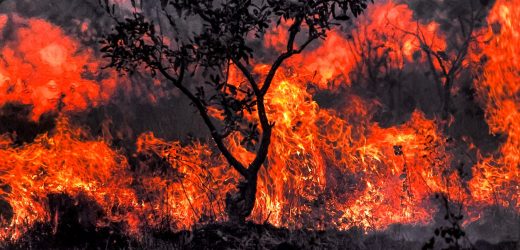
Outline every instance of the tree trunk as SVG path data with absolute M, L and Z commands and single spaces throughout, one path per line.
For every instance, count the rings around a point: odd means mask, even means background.
M 449 77 L 445 82 L 444 88 L 444 92 L 442 110 L 442 116 L 443 120 L 447 120 L 449 116 L 450 112 L 451 102 L 451 89 L 452 81 Z
M 226 212 L 229 218 L 228 218 L 231 223 L 241 224 L 245 223 L 245 219 L 250 216 L 255 204 L 257 185 L 257 174 L 249 174 L 249 176 L 243 180 L 238 183 L 237 187 L 238 191 L 231 191 L 226 194 Z

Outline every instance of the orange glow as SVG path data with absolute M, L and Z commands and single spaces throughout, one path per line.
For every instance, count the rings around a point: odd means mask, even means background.
M 3 31 L 4 28 L 7 23 L 8 19 L 7 15 L 2 14 L 1 16 L 0 14 L 0 31 Z
M 388 2 L 371 5 L 365 14 L 354 21 L 351 37 L 337 29 L 330 32 L 327 39 L 286 62 L 278 72 L 265 98 L 268 117 L 274 125 L 268 159 L 260 172 L 255 208 L 250 218 L 257 223 L 269 222 L 277 226 L 319 229 L 331 228 L 344 229 L 358 227 L 368 230 L 383 230 L 395 223 L 422 225 L 430 223 L 439 206 L 431 197 L 440 193 L 449 195 L 450 200 L 475 210 L 467 220 L 477 220 L 481 208 L 495 204 L 520 211 L 519 171 L 520 167 L 520 73 L 517 68 L 520 63 L 520 24 L 516 21 L 520 16 L 520 10 L 514 7 L 517 1 L 498 0 L 489 15 L 486 40 L 479 43 L 482 48 L 481 54 L 471 54 L 471 60 L 486 54 L 487 59 L 475 84 L 492 133 L 506 136 L 498 151 L 490 156 L 479 155 L 470 180 L 462 179 L 452 164 L 457 157 L 440 121 L 416 109 L 405 123 L 384 127 L 371 119 L 381 106 L 377 101 L 354 94 L 352 74 L 368 74 L 360 56 L 370 50 L 369 60 L 386 56 L 392 69 L 401 70 L 408 64 L 427 63 L 413 55 L 420 50 L 420 42 L 410 32 L 420 29 L 433 50 L 445 50 L 446 39 L 435 22 L 419 23 L 407 5 Z M 0 48 L 0 106 L 11 101 L 34 105 L 32 119 L 37 120 L 44 112 L 57 111 L 60 115 L 55 129 L 40 135 L 32 142 L 15 146 L 9 134 L 0 135 L 0 199 L 8 202 L 14 210 L 13 220 L 0 220 L 0 239 L 17 238 L 35 222 L 52 222 L 48 199 L 49 194 L 65 194 L 74 198 L 84 196 L 96 202 L 105 214 L 96 220 L 99 226 L 122 222 L 129 234 L 139 237 L 143 228 L 189 229 L 195 225 L 226 220 L 224 201 L 227 193 L 236 187 L 240 177 L 226 162 L 212 143 L 202 140 L 193 140 L 188 143 L 159 139 L 151 132 L 141 133 L 136 142 L 136 150 L 131 152 L 137 163 L 130 167 L 131 158 L 109 144 L 110 136 L 95 139 L 84 129 L 73 124 L 64 111 L 85 110 L 109 100 L 114 91 L 117 78 L 110 73 L 110 78 L 85 76 L 98 73 L 100 65 L 91 52 L 45 20 L 31 19 L 14 31 L 17 39 L 6 43 Z M 283 52 L 289 23 L 282 23 L 263 39 L 266 48 Z M 241 145 L 241 134 L 233 133 L 225 141 L 231 152 L 243 163 L 251 162 L 255 154 Z M 316 89 L 342 94 L 336 102 L 342 107 L 324 108 L 315 98 Z M 239 71 L 231 64 L 229 82 L 236 87 L 248 85 Z M 256 76 L 264 78 L 270 67 L 258 61 L 251 61 Z M 209 114 L 222 121 L 223 116 L 218 108 L 210 107 Z M 154 102 L 161 97 L 142 90 L 141 94 Z M 0 31 L 7 25 L 8 17 L 0 14 Z M 246 113 L 246 119 L 256 122 L 257 116 Z M 81 31 L 89 29 L 89 23 L 81 23 Z M 495 23 L 499 23 L 501 28 L 497 34 Z M 157 87 L 162 83 L 155 79 L 153 83 Z
M 46 112 L 57 110 L 59 106 L 63 105 L 62 111 L 84 110 L 90 106 L 95 106 L 108 99 L 114 90 L 116 82 L 113 77 L 97 82 L 95 77 L 99 74 L 100 64 L 93 58 L 89 49 L 80 49 L 78 43 L 72 39 L 64 35 L 60 29 L 41 19 L 22 20 L 24 26 L 16 30 L 16 39 L 6 42 L 0 49 L 2 56 L 0 63 L 0 105 L 10 102 L 16 102 L 33 105 L 33 119 L 38 119 L 40 115 Z M 0 29 L 5 22 L 7 16 L 0 16 Z M 82 75 L 92 75 L 90 78 Z
M 261 222 L 268 218 L 271 223 L 279 226 L 320 228 L 332 226 L 343 228 L 358 226 L 365 228 L 382 229 L 393 223 L 428 223 L 434 207 L 429 205 L 429 200 L 433 194 L 448 191 L 447 186 L 454 186 L 450 190 L 460 194 L 460 182 L 455 171 L 449 169 L 450 154 L 445 150 L 444 139 L 439 133 L 434 121 L 425 119 L 419 112 L 415 112 L 410 121 L 402 126 L 384 129 L 369 120 L 371 111 L 377 104 L 370 104 L 355 96 L 349 96 L 349 101 L 343 112 L 321 109 L 306 90 L 307 78 L 294 71 L 286 72 L 281 71 L 276 77 L 272 87 L 266 98 L 269 117 L 275 124 L 270 152 L 266 171 L 261 172 L 257 197 L 257 203 L 252 216 L 256 221 Z M 241 138 L 233 137 L 230 141 L 233 151 L 244 162 L 250 161 L 254 155 L 241 147 L 238 143 Z M 265 74 L 268 66 L 258 64 L 255 68 L 258 74 Z M 341 182 L 341 178 L 351 178 L 357 180 L 349 186 Z M 402 155 L 397 154 L 394 147 L 399 147 Z M 461 193 L 460 197 L 452 197 L 459 200 L 463 198 Z M 236 82 L 244 82 L 237 79 L 232 78 Z M 322 224 L 314 224 L 319 220 Z
M 484 103 L 486 119 L 490 127 L 490 132 L 496 134 L 503 134 L 508 137 L 499 148 L 499 152 L 495 155 L 487 157 L 481 156 L 474 172 L 474 177 L 469 183 L 474 200 L 486 205 L 493 204 L 498 204 L 505 207 L 510 207 L 520 211 L 520 95 L 520 74 L 518 67 L 520 60 L 520 24 L 516 21 L 520 16 L 520 11 L 517 7 L 517 1 L 501 0 L 496 2 L 488 17 L 489 26 L 487 32 L 487 43 L 482 43 L 483 53 L 488 59 L 483 66 L 483 75 L 475 83 L 480 99 Z
M 138 205 L 134 192 L 130 187 L 131 179 L 127 172 L 128 166 L 126 158 L 109 147 L 105 142 L 98 140 L 88 140 L 88 136 L 85 132 L 78 128 L 71 127 L 66 118 L 60 118 L 56 130 L 53 134 L 44 134 L 35 139 L 33 143 L 19 147 L 5 147 L 10 141 L 2 141 L 0 151 L 0 183 L 8 185 L 9 189 L 0 189 L 0 197 L 5 197 L 14 211 L 14 217 L 0 233 L 0 238 L 17 238 L 27 227 L 35 222 L 50 221 L 50 213 L 47 202 L 47 195 L 54 193 L 64 193 L 74 197 L 83 195 L 94 200 L 103 208 L 106 215 L 112 221 L 122 221 L 129 217 L 125 214 L 114 212 L 113 208 L 121 206 L 132 209 Z M 104 223 L 104 221 L 97 221 L 97 223 Z
M 223 159 L 217 158 L 208 146 L 198 143 L 188 146 L 183 146 L 178 142 L 168 142 L 155 138 L 151 132 L 140 136 L 137 143 L 139 153 L 147 155 L 158 155 L 167 161 L 172 168 L 173 173 L 167 174 L 144 176 L 140 177 L 145 192 L 145 196 L 150 206 L 147 214 L 148 224 L 157 225 L 166 218 L 170 218 L 173 223 L 173 229 L 188 229 L 196 222 L 202 223 L 206 221 L 225 220 L 223 202 L 227 191 L 234 186 L 234 182 L 238 177 L 232 169 L 224 164 Z M 144 170 L 149 167 L 143 166 Z
M 421 45 L 419 41 L 412 33 L 420 31 L 432 49 L 436 51 L 445 49 L 446 45 L 442 34 L 438 30 L 438 24 L 434 22 L 423 24 L 414 19 L 412 10 L 405 4 L 396 4 L 389 0 L 385 3 L 380 3 L 372 6 L 361 16 L 354 20 L 354 28 L 349 26 L 350 35 L 344 35 L 337 31 L 333 31 L 329 33 L 326 40 L 316 49 L 307 51 L 290 59 L 289 65 L 306 70 L 298 72 L 301 76 L 306 75 L 308 81 L 312 81 L 315 85 L 322 89 L 335 90 L 342 84 L 351 85 L 350 74 L 356 70 L 366 74 L 363 63 L 366 59 L 375 60 L 388 56 L 387 60 L 394 69 L 401 69 L 406 62 L 417 63 L 417 60 L 424 62 L 425 58 L 413 58 L 414 53 L 421 50 Z M 287 39 L 287 33 L 282 32 L 283 28 L 277 28 L 265 40 L 266 45 L 282 51 L 286 48 L 281 43 Z M 375 70 L 384 70 L 382 67 Z

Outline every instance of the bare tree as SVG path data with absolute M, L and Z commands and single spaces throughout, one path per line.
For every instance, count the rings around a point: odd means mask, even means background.
M 456 0 L 439 2 L 437 8 L 442 13 L 431 14 L 440 20 L 434 20 L 441 25 L 448 39 L 424 30 L 424 26 L 418 20 L 414 28 L 402 27 L 393 20 L 386 19 L 390 28 L 394 29 L 398 32 L 397 39 L 404 39 L 399 33 L 412 37 L 417 41 L 419 48 L 413 55 L 413 60 L 425 59 L 425 65 L 436 89 L 440 102 L 439 107 L 437 111 L 442 119 L 446 120 L 451 112 L 452 107 L 452 89 L 462 78 L 464 72 L 470 69 L 469 64 L 473 63 L 468 59 L 468 54 L 471 47 L 478 44 L 479 31 L 482 27 L 489 7 L 485 1 L 471 0 L 461 1 Z M 409 72 L 416 63 L 411 64 L 409 60 L 404 55 L 404 45 L 391 47 L 385 44 L 391 34 L 374 32 L 370 32 L 360 27 L 358 31 L 353 33 L 351 41 L 352 49 L 355 53 L 357 65 L 356 74 L 352 76 L 356 82 L 368 83 L 370 92 L 382 91 L 386 92 L 388 88 L 392 94 L 397 86 L 397 94 L 399 95 L 402 82 L 409 76 Z M 390 109 L 398 113 L 400 107 L 392 100 Z M 438 44 L 443 41 L 447 42 L 445 49 L 439 49 Z M 397 49 L 401 53 L 395 53 Z M 388 83 L 385 87 L 382 83 Z
M 115 14 L 114 8 L 106 0 L 102 5 L 114 19 L 116 23 L 113 33 L 103 36 L 101 50 L 110 61 L 108 66 L 123 72 L 147 71 L 154 77 L 160 77 L 171 84 L 190 100 L 197 110 L 210 133 L 217 147 L 228 162 L 242 177 L 237 190 L 226 194 L 226 211 L 231 221 L 241 223 L 251 214 L 255 201 L 258 173 L 267 158 L 273 125 L 269 120 L 266 111 L 264 98 L 270 87 L 277 71 L 284 62 L 293 55 L 300 53 L 316 39 L 325 39 L 328 31 L 336 25 L 360 14 L 367 6 L 367 0 L 161 0 L 155 8 L 155 14 L 147 8 L 143 8 L 143 2 L 130 1 L 133 9 L 131 16 L 124 19 Z M 252 47 L 252 38 L 261 38 L 274 24 L 279 25 L 283 20 L 289 24 L 285 51 L 280 53 L 271 64 L 268 72 L 264 77 L 254 73 L 249 60 L 258 53 Z M 243 163 L 230 150 L 225 138 L 234 133 L 240 133 L 243 139 L 242 144 L 248 150 L 255 153 L 254 161 Z M 248 82 L 244 85 L 238 85 L 228 82 L 229 65 L 236 67 Z M 180 28 L 181 22 L 190 22 L 194 31 L 186 33 Z M 214 119 L 209 109 L 221 111 L 223 119 Z M 258 124 L 245 118 L 246 112 L 257 115 Z
M 466 1 L 448 1 L 446 4 L 454 5 L 446 9 L 458 10 L 458 12 L 450 13 L 456 22 L 452 27 L 448 34 L 452 39 L 445 39 L 448 42 L 446 50 L 435 50 L 433 45 L 434 41 L 428 39 L 418 25 L 415 32 L 404 31 L 416 37 L 420 44 L 422 50 L 426 55 L 427 61 L 434 80 L 437 84 L 438 88 L 438 93 L 442 101 L 441 111 L 441 118 L 446 120 L 451 112 L 452 98 L 451 92 L 454 85 L 460 77 L 463 70 L 468 68 L 466 64 L 470 63 L 467 56 L 472 44 L 477 43 L 478 29 L 481 28 L 486 16 L 487 4 L 483 1 L 470 0 Z

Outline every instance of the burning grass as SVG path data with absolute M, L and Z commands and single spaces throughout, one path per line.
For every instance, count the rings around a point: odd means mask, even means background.
M 96 137 L 86 128 L 71 121 L 70 114 L 84 112 L 109 100 L 117 87 L 116 76 L 98 73 L 100 65 L 89 51 L 48 22 L 38 19 L 23 20 L 23 27 L 13 32 L 18 40 L 3 44 L 0 65 L 0 105 L 4 105 L 0 120 L 10 121 L 0 139 L 0 218 L 2 246 L 17 248 L 220 248 L 313 249 L 420 248 L 432 235 L 456 229 L 452 236 L 481 222 L 490 206 L 505 213 L 511 221 L 518 221 L 520 169 L 519 97 L 518 48 L 519 35 L 517 1 L 500 0 L 489 10 L 488 25 L 477 31 L 485 39 L 474 45 L 479 48 L 470 50 L 464 64 L 474 73 L 473 85 L 491 134 L 504 134 L 505 140 L 492 155 L 484 153 L 469 139 L 451 138 L 449 130 L 454 118 L 426 112 L 414 107 L 402 119 L 387 126 L 374 117 L 388 106 L 365 92 L 370 77 L 380 80 L 375 72 L 402 72 L 425 69 L 417 65 L 427 64 L 423 41 L 431 41 L 429 49 L 442 57 L 430 67 L 440 72 L 450 57 L 446 36 L 437 23 L 417 21 L 407 5 L 387 1 L 375 5 L 361 18 L 353 23 L 355 30 L 350 38 L 336 30 L 316 48 L 293 58 L 275 75 L 270 91 L 265 95 L 267 116 L 274 124 L 269 156 L 259 175 L 256 203 L 248 224 L 240 226 L 227 224 L 224 201 L 228 192 L 236 187 L 239 177 L 219 154 L 213 144 L 203 139 L 186 141 L 160 139 L 151 132 L 140 134 L 134 144 L 116 148 L 110 136 Z M 244 142 L 243 134 L 233 133 L 224 141 L 241 162 L 251 162 L 255 156 Z M 229 89 L 239 90 L 246 82 L 233 63 L 229 69 Z M 515 247 L 513 241 L 494 245 L 471 238 L 463 246 L 486 249 Z M 288 37 L 281 30 L 265 37 L 265 48 L 273 50 L 283 49 L 278 41 Z M 470 153 L 460 155 L 460 147 L 475 155 L 469 174 L 454 162 Z M 265 79 L 268 67 L 259 60 L 251 62 L 257 75 Z M 332 104 L 316 99 L 322 91 L 342 100 Z M 406 30 L 406 26 L 421 30 L 422 41 Z M 0 14 L 0 31 L 5 28 L 9 17 Z M 456 205 L 463 209 L 452 215 L 447 207 Z M 219 109 L 210 112 L 214 119 L 223 119 Z M 440 206 L 434 196 L 446 197 L 445 207 Z M 259 122 L 255 116 L 245 114 L 247 121 Z M 374 68 L 368 68 L 367 61 L 382 63 Z M 439 233 L 435 233 L 435 227 L 447 221 L 452 224 L 437 227 Z M 417 230 L 429 231 L 418 236 Z M 406 232 L 394 237 L 404 227 Z

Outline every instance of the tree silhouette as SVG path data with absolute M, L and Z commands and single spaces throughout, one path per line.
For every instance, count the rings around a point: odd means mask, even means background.
M 169 82 L 191 101 L 207 127 L 217 147 L 228 162 L 242 176 L 236 191 L 226 194 L 226 211 L 231 221 L 241 223 L 251 214 L 255 201 L 258 173 L 267 158 L 273 125 L 269 120 L 266 111 L 264 98 L 269 89 L 277 71 L 284 62 L 293 55 L 300 53 L 316 39 L 325 39 L 327 34 L 334 26 L 359 15 L 367 6 L 367 0 L 161 0 L 152 7 L 132 0 L 131 4 L 133 9 L 131 15 L 125 18 L 115 14 L 115 7 L 106 0 L 101 4 L 116 22 L 113 32 L 103 37 L 101 51 L 109 61 L 108 67 L 114 68 L 121 72 L 147 72 L 153 76 Z M 253 40 L 260 38 L 273 26 L 285 22 L 289 24 L 285 51 L 280 53 L 271 64 L 267 74 L 262 77 L 253 72 L 249 60 L 259 53 L 253 49 Z M 243 139 L 241 145 L 256 155 L 250 163 L 242 163 L 229 149 L 226 139 L 233 133 L 240 133 Z M 235 66 L 247 81 L 246 86 L 237 86 L 228 82 L 229 66 Z M 245 118 L 246 112 L 257 116 L 259 124 Z M 222 114 L 220 119 L 215 119 L 209 110 L 217 110 Z M 183 23 L 189 23 L 190 33 L 181 27 Z
M 454 109 L 452 91 L 457 82 L 460 82 L 464 71 L 468 69 L 468 64 L 471 63 L 468 57 L 471 47 L 478 43 L 479 30 L 485 23 L 484 21 L 489 7 L 487 0 L 469 0 L 461 1 L 447 2 L 445 8 L 456 10 L 449 13 L 447 18 L 451 18 L 454 25 L 451 26 L 447 34 L 453 37 L 449 41 L 449 46 L 446 51 L 442 50 L 436 51 L 432 45 L 435 41 L 429 40 L 425 37 L 424 32 L 417 26 L 415 32 L 403 31 L 416 37 L 420 44 L 422 52 L 426 55 L 428 65 L 433 76 L 433 80 L 437 83 L 438 89 L 437 91 L 442 101 L 441 110 L 441 118 L 446 121 L 451 113 L 452 115 Z

